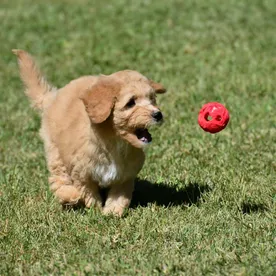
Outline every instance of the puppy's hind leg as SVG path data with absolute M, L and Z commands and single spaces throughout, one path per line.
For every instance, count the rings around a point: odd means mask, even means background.
M 61 159 L 57 147 L 52 143 L 47 141 L 47 144 L 45 140 L 45 147 L 47 156 L 48 168 L 50 172 L 51 176 L 49 178 L 50 189 L 54 194 L 62 205 L 74 205 L 78 204 L 81 198 L 81 193 L 79 189 L 73 185 L 72 179 L 68 173 L 66 168 Z
M 52 190 L 54 194 L 62 205 L 77 205 L 79 202 L 81 198 L 81 194 L 79 190 L 75 187 L 68 181 L 62 176 L 53 176 L 49 178 L 51 190 Z

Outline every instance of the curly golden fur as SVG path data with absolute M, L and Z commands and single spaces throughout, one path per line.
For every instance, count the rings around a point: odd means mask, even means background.
M 87 207 L 95 206 L 99 208 L 106 214 L 122 215 L 125 208 L 129 206 L 134 186 L 135 177 L 142 168 L 145 159 L 143 148 L 152 140 L 147 128 L 153 125 L 158 124 L 162 121 L 162 114 L 156 105 L 155 94 L 166 92 L 162 85 L 146 78 L 138 72 L 129 70 L 120 71 L 110 75 L 90 76 L 85 76 L 72 81 L 61 89 L 54 88 L 48 84 L 36 66 L 32 57 L 23 50 L 13 50 L 18 58 L 21 77 L 26 87 L 26 93 L 35 108 L 40 110 L 42 119 L 40 133 L 44 143 L 50 177 L 49 178 L 50 188 L 62 204 L 71 205 L 82 203 Z M 104 203 L 100 193 L 100 188 L 108 188 L 107 198 Z

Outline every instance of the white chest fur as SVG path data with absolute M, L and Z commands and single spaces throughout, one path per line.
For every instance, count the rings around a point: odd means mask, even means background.
M 111 183 L 116 181 L 120 179 L 121 177 L 121 168 L 119 168 L 117 164 L 113 161 L 109 162 L 111 163 L 97 164 L 92 172 L 92 178 L 98 182 L 100 186 L 105 187 L 110 185 Z
M 99 153 L 99 157 L 92 168 L 92 179 L 98 183 L 102 187 L 107 187 L 114 183 L 121 183 L 127 179 L 135 176 L 137 172 L 137 168 L 130 159 L 130 151 L 129 146 L 125 143 L 114 143 L 112 147 Z

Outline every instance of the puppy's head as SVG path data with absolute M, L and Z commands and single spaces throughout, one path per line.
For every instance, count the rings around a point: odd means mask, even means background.
M 111 120 L 114 131 L 133 146 L 138 148 L 142 148 L 151 142 L 152 139 L 148 129 L 152 126 L 160 124 L 163 120 L 163 116 L 156 104 L 156 94 L 166 92 L 162 85 L 149 80 L 138 72 L 128 70 L 118 72 L 109 76 L 100 77 L 98 81 L 94 86 L 87 90 L 83 97 L 84 103 L 89 116 L 93 124 L 102 124 L 107 121 Z

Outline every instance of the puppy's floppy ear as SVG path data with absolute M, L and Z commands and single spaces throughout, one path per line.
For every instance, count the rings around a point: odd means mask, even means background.
M 155 81 L 149 80 L 150 84 L 150 85 L 155 91 L 155 93 L 160 94 L 162 94 L 166 92 L 166 90 L 162 85 L 162 84 L 154 82 Z
M 120 90 L 120 84 L 113 80 L 103 79 L 105 78 L 99 80 L 96 84 L 89 88 L 84 93 L 81 98 L 83 101 L 86 108 L 88 114 L 92 122 L 96 124 L 104 122 L 110 115 L 115 103 L 116 97 Z

